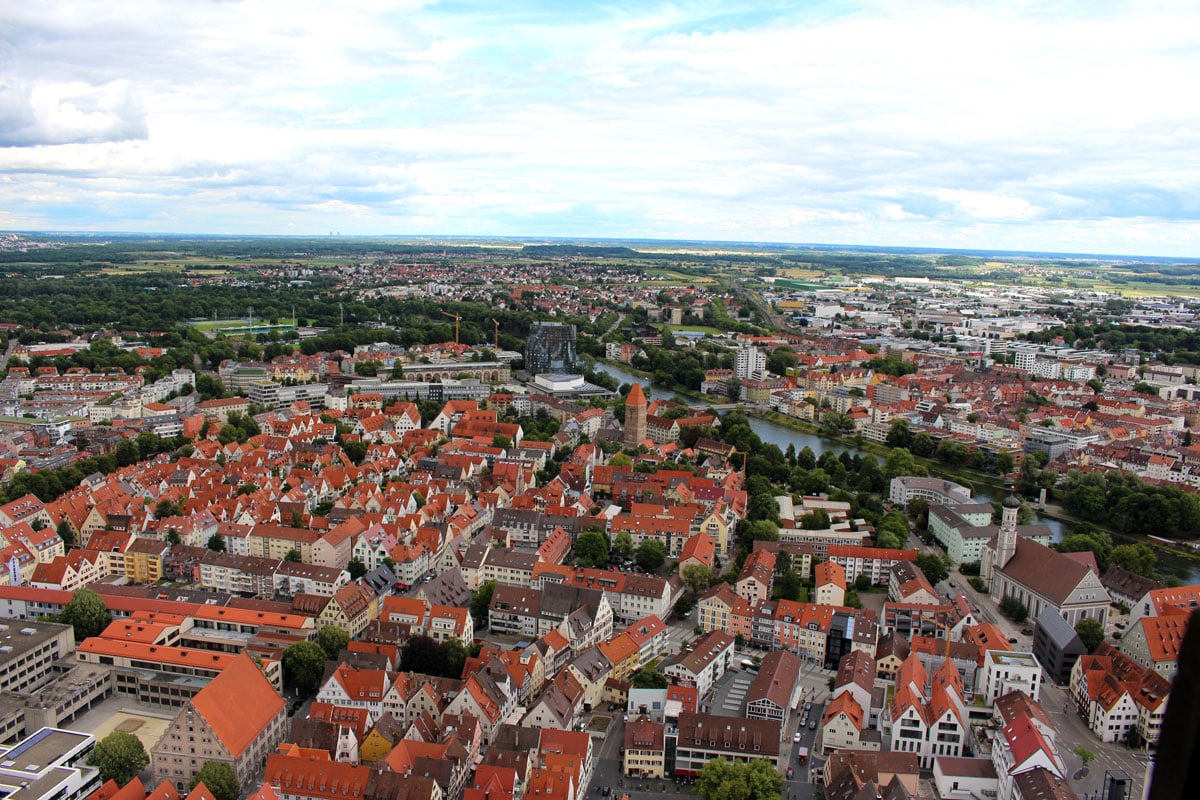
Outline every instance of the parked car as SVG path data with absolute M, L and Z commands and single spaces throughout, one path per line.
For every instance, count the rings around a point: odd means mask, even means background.
M 1126 626 L 1127 625 L 1123 622 L 1117 622 L 1114 627 L 1119 630 L 1124 630 Z
M 808 726 L 809 730 L 815 730 L 817 726 L 817 721 L 815 718 L 811 720 L 810 721 Z
M 803 734 L 798 730 L 793 737 L 793 743 L 800 743 L 802 740 Z
M 957 588 L 957 586 L 955 582 L 951 581 L 950 580 L 949 585 L 952 588 Z
M 1014 644 L 1018 643 L 1018 641 L 1015 637 L 1011 637 L 1007 639 L 1010 644 Z

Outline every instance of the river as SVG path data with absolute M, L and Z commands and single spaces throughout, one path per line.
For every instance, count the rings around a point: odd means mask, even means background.
M 797 452 L 807 446 L 818 456 L 827 451 L 838 453 L 846 451 L 853 455 L 874 455 L 853 446 L 814 434 L 798 430 L 757 417 L 750 417 L 750 426 L 763 442 L 775 444 L 782 450 L 786 451 L 788 444 L 793 444 Z M 1159 559 L 1158 568 L 1164 575 L 1174 575 L 1186 584 L 1200 583 L 1200 565 L 1196 560 L 1178 555 L 1169 550 L 1155 547 Z M 673 393 L 651 387 L 647 380 L 615 365 L 597 361 L 594 368 L 611 375 L 622 383 L 641 383 L 648 397 L 672 397 Z M 1036 521 L 1051 528 L 1053 541 L 1059 541 L 1071 532 L 1073 526 L 1068 522 L 1037 514 Z M 972 497 L 980 502 L 991 502 L 995 497 L 988 489 L 972 486 Z M 1114 535 L 1114 541 L 1118 544 L 1143 541 L 1137 538 Z

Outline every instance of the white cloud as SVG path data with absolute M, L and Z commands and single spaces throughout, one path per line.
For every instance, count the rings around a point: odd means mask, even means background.
M 112 0 L 83 15 L 76 3 L 11 4 L 0 10 L 0 171 L 17 179 L 0 182 L 0 203 L 8 226 L 264 232 L 339 228 L 345 233 L 567 234 L 1095 250 L 1137 247 L 1158 253 L 1195 253 L 1200 246 L 1200 163 L 1196 105 L 1179 91 L 1200 79 L 1200 12 L 1183 3 L 1068 6 L 1041 4 L 864 3 L 809 11 L 745 10 L 732 17 L 722 3 L 626 9 L 550 4 L 545 9 L 354 2 L 216 2 L 184 4 Z

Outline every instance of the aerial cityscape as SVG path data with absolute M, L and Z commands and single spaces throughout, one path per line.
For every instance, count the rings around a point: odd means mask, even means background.
M 0 3 L 0 773 L 0 799 L 19 800 L 1191 800 L 1200 789 L 1200 581 L 1200 174 L 1197 107 L 1176 89 L 1200 83 L 1200 10 L 1183 3 L 701 3 L 202 2 Z
M 1191 612 L 1200 599 L 1200 444 L 1191 440 L 1200 406 L 1200 289 L 1188 262 L 691 243 L 496 242 L 9 234 L 0 241 L 0 331 L 7 342 L 0 405 L 4 730 L 10 749 L 0 781 L 50 773 L 69 797 L 483 800 L 529 797 L 861 798 L 1114 798 L 1144 796 Z

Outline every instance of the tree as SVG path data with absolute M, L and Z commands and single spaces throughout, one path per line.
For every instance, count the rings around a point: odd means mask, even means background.
M 346 568 L 353 582 L 357 580 L 367 573 L 367 567 L 360 559 L 354 558 L 349 561 Z
M 1105 636 L 1105 632 L 1103 627 L 1099 621 L 1090 617 L 1082 617 L 1075 626 L 1075 630 L 1081 641 L 1087 649 L 1088 653 L 1093 653 L 1100 643 L 1104 641 Z
M 924 475 L 924 469 L 917 466 L 912 454 L 907 448 L 898 447 L 890 450 L 884 464 L 883 470 L 885 478 L 889 479 L 900 476 Z
M 450 664 L 448 656 L 443 647 L 433 639 L 427 636 L 413 636 L 407 640 L 401 651 L 400 671 L 443 676 L 447 676 L 450 670 Z
M 123 787 L 149 765 L 149 758 L 140 740 L 134 735 L 119 731 L 113 731 L 96 744 L 89 758 L 89 763 L 99 769 L 102 781 L 112 780 Z
M 936 584 L 944 580 L 949 576 L 949 571 L 945 563 L 940 556 L 935 553 L 930 552 L 920 553 L 915 561 L 915 565 L 919 568 L 931 584 Z
M 861 573 L 854 579 L 853 586 L 854 590 L 860 592 L 869 591 L 872 587 L 872 579 L 868 573 Z
M 880 530 L 877 534 L 876 539 L 876 543 L 879 548 L 890 549 L 901 549 L 905 541 L 894 533 Z
M 472 594 L 470 609 L 473 618 L 477 626 L 485 627 L 489 616 L 489 608 L 497 583 L 494 579 L 481 584 Z
M 802 587 L 802 582 L 795 570 L 790 569 L 775 579 L 772 594 L 772 599 L 782 599 L 796 601 L 800 600 L 800 594 Z
M 689 564 L 682 569 L 681 576 L 684 582 L 693 593 L 698 593 L 703 591 L 713 584 L 714 577 L 711 569 L 703 564 Z
M 302 695 L 310 694 L 317 688 L 323 675 L 326 657 L 324 649 L 316 642 L 304 641 L 289 646 L 283 653 L 282 663 L 286 680 Z
M 635 547 L 631 534 L 627 531 L 621 531 L 614 538 L 612 544 L 612 550 L 620 556 L 627 559 L 633 554 Z
M 293 563 L 302 563 L 302 553 L 297 548 L 293 548 L 288 550 L 284 557 L 284 560 Z
M 1095 753 L 1082 746 L 1079 746 L 1072 752 L 1082 760 L 1084 768 L 1096 758 Z
M 210 551 L 219 552 L 226 552 L 226 545 L 224 537 L 219 533 L 213 533 L 207 541 L 207 547 Z
M 366 456 L 367 451 L 367 447 L 366 443 L 356 440 L 342 442 L 341 446 L 347 457 L 356 465 L 361 465 Z
M 665 689 L 668 685 L 668 681 L 665 675 L 659 672 L 651 665 L 648 665 L 632 676 L 631 681 L 632 685 L 636 688 Z
M 720 757 L 705 764 L 697 782 L 697 790 L 703 800 L 779 800 L 783 794 L 783 780 L 770 761 L 763 759 L 753 759 L 749 763 L 733 762 Z
M 207 761 L 196 774 L 189 785 L 191 790 L 201 783 L 211 792 L 215 800 L 237 800 L 240 793 L 240 785 L 231 768 L 225 762 Z
M 1158 555 L 1146 544 L 1128 544 L 1117 546 L 1113 548 L 1108 560 L 1109 566 L 1118 566 L 1136 574 L 1153 578 Z
M 576 561 L 583 566 L 597 568 L 604 566 L 609 560 L 609 544 L 607 536 L 600 530 L 589 530 L 579 535 L 576 540 L 574 550 Z
M 830 528 L 831 522 L 828 513 L 823 509 L 817 508 L 812 511 L 802 515 L 798 521 L 799 527 L 805 530 L 826 530 Z
M 637 547 L 635 558 L 639 567 L 646 572 L 654 572 L 662 566 L 666 559 L 667 552 L 665 544 L 657 539 L 647 539 Z
M 335 660 L 340 652 L 349 644 L 350 638 L 349 633 L 343 629 L 333 625 L 325 625 L 318 631 L 316 639 L 317 643 L 324 652 L 327 660 Z
M 174 545 L 178 545 L 182 543 L 181 537 L 178 531 L 172 528 L 167 531 L 165 539 L 167 543 Z
M 1092 551 L 1101 570 L 1107 568 L 1113 547 L 1111 537 L 1107 534 L 1090 525 L 1086 526 L 1081 524 L 1076 528 L 1074 532 L 1055 545 L 1055 549 L 1065 553 Z
M 111 620 L 111 616 L 100 595 L 89 589 L 80 589 L 75 592 L 72 599 L 63 609 L 60 619 L 62 623 L 72 625 L 77 643 L 101 633 Z
M 75 533 L 68 520 L 65 518 L 58 523 L 56 529 L 56 533 L 62 540 L 65 546 L 69 548 L 75 544 Z
M 1014 596 L 1006 595 L 1000 600 L 999 607 L 1002 613 L 1010 619 L 1016 622 L 1022 622 L 1028 617 L 1028 610 L 1027 606 Z
M 919 531 L 925 531 L 928 526 L 929 506 L 928 499 L 921 497 L 914 497 L 908 503 L 905 508 L 906 513 L 913 517 L 914 523 L 916 527 Z
M 1136 726 L 1131 726 L 1128 731 L 1126 738 L 1126 745 L 1132 749 L 1141 749 L 1145 743 L 1144 737 Z
M 462 676 L 467 658 L 477 655 L 482 647 L 476 646 L 469 648 L 459 639 L 455 637 L 447 638 L 442 644 L 447 660 L 447 677 L 459 680 Z

